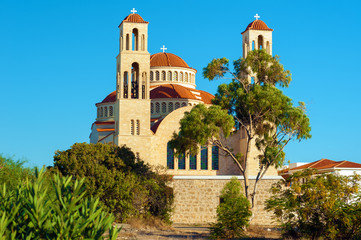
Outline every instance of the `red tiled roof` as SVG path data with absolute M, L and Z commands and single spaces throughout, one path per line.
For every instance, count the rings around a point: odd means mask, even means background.
M 247 27 L 245 31 L 242 32 L 242 34 L 248 30 L 260 30 L 273 31 L 273 29 L 271 29 L 261 20 L 254 20 L 254 21 L 250 23 Z
M 126 17 L 122 22 L 128 22 L 143 23 L 149 23 L 146 21 L 144 21 L 142 17 L 138 14 L 134 13 L 135 14 L 131 14 Z
M 108 95 L 101 103 L 115 102 L 116 100 L 116 91 L 114 91 Z
M 310 163 L 297 167 L 290 169 L 291 170 L 299 170 L 309 168 L 314 168 L 318 169 L 320 167 L 332 164 L 333 163 L 335 163 L 335 161 L 327 159 L 323 159 Z
M 290 169 L 290 171 L 296 170 L 300 170 L 308 168 L 320 169 L 337 168 L 361 168 L 361 164 L 347 161 L 335 161 L 327 159 L 323 159 L 307 164 L 294 168 Z
M 158 53 L 151 55 L 150 60 L 150 65 L 151 67 L 160 66 L 179 67 L 190 68 L 186 62 L 181 58 L 178 56 L 174 54 L 170 53 L 160 52 L 162 53 Z
M 213 95 L 204 91 L 194 89 L 185 87 L 181 85 L 175 84 L 163 84 L 161 85 L 153 86 L 153 87 L 150 92 L 150 97 L 151 99 L 162 98 L 172 98 L 191 99 L 198 100 L 202 101 L 207 104 L 211 104 L 211 100 L 215 97 Z M 195 92 L 200 94 L 191 93 Z M 195 97 L 197 96 L 201 98 L 199 98 Z
M 339 161 L 332 164 L 320 167 L 318 169 L 336 168 L 361 168 L 361 164 L 356 163 L 347 161 L 343 160 L 345 161 Z

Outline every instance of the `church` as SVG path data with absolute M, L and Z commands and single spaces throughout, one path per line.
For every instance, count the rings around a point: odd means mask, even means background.
M 179 132 L 180 122 L 186 111 L 190 111 L 197 104 L 211 105 L 214 95 L 196 88 L 196 78 L 197 70 L 188 65 L 184 59 L 174 54 L 166 52 L 164 45 L 161 52 L 152 54 L 148 52 L 148 23 L 133 9 L 131 14 L 124 18 L 120 25 L 119 52 L 116 58 L 116 90 L 108 95 L 100 102 L 96 104 L 97 117 L 91 128 L 90 143 L 113 143 L 120 146 L 125 144 L 141 159 L 155 167 L 160 166 L 166 169 L 167 173 L 174 176 L 175 209 L 173 215 L 173 221 L 179 223 L 208 223 L 214 221 L 219 200 L 220 192 L 226 182 L 233 176 L 237 176 L 242 179 L 237 165 L 214 146 L 200 146 L 200 152 L 196 155 L 183 154 L 178 157 L 168 145 L 174 132 Z M 272 30 L 256 15 L 256 19 L 249 24 L 242 33 L 243 56 L 246 57 L 249 51 L 262 48 L 272 55 Z M 240 130 L 230 136 L 227 140 L 228 146 L 238 152 L 245 151 L 246 137 Z M 279 179 L 276 169 L 272 168 L 264 178 L 260 191 L 264 188 L 264 193 L 258 201 L 264 201 L 265 195 L 269 194 L 267 186 Z M 258 171 L 259 165 L 257 158 L 258 151 L 250 152 L 249 172 L 250 180 L 254 179 Z M 255 215 L 255 219 L 271 220 L 269 215 L 266 219 L 262 203 Z

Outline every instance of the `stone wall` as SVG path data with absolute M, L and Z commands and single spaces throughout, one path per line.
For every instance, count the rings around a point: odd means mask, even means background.
M 172 218 L 173 223 L 196 224 L 202 224 L 211 223 L 216 221 L 216 210 L 219 203 L 219 197 L 224 186 L 230 180 L 232 176 L 175 176 L 174 178 L 173 185 L 175 197 L 174 206 L 175 206 Z M 259 225 L 270 225 L 274 224 L 272 220 L 272 214 L 264 210 L 264 201 L 270 197 L 271 195 L 270 189 L 272 184 L 279 181 L 280 177 L 273 176 L 271 177 L 266 177 L 258 183 L 258 190 L 255 201 L 255 206 L 253 210 L 254 217 L 250 224 Z M 251 177 L 250 183 L 252 189 L 254 181 Z M 243 178 L 239 176 L 237 178 L 241 181 L 243 187 Z

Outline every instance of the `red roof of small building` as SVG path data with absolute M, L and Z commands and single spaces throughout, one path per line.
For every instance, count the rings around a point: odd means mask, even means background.
M 151 55 L 150 60 L 150 65 L 151 67 L 162 66 L 177 67 L 190 68 L 186 62 L 181 58 L 178 56 L 174 54 L 170 53 L 160 52 L 162 53 L 158 53 Z
M 202 101 L 206 104 L 211 104 L 211 102 L 214 97 L 213 95 L 207 92 L 190 88 L 185 87 L 181 85 L 175 84 L 163 84 L 161 85 L 153 86 L 150 92 L 150 98 L 152 99 L 163 98 L 175 98 L 188 99 L 192 99 Z
M 255 20 L 249 24 L 245 30 L 245 31 L 242 32 L 242 34 L 247 31 L 250 30 L 260 30 L 273 31 L 273 29 L 271 29 L 261 20 Z
M 290 169 L 290 171 L 307 169 L 308 168 L 320 169 L 337 168 L 361 168 L 361 164 L 348 161 L 335 161 L 327 159 L 323 159 L 307 164 L 294 168 Z
M 135 14 L 131 14 L 124 18 L 125 19 L 121 22 L 127 22 L 142 23 L 149 23 L 146 21 L 144 21 L 142 17 L 138 14 L 134 13 Z

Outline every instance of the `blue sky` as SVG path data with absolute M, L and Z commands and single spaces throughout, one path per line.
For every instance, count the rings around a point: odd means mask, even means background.
M 163 44 L 173 53 L 181 57 L 192 67 L 198 70 L 196 78 L 198 88 L 214 94 L 220 81 L 210 82 L 202 78 L 201 71 L 213 58 L 226 57 L 232 61 L 242 56 L 241 34 L 257 12 L 268 26 L 273 29 L 273 53 L 279 55 L 283 66 L 292 72 L 293 80 L 284 92 L 296 102 L 305 101 L 312 128 L 312 139 L 300 143 L 292 142 L 286 149 L 286 159 L 292 162 L 313 161 L 323 158 L 335 160 L 347 160 L 361 163 L 361 158 L 358 152 L 361 132 L 360 93 L 361 86 L 360 63 L 360 47 L 361 31 L 358 16 L 361 9 L 359 1 L 168 1 L 108 1 L 81 0 L 25 1 L 1 0 L 0 5 L 1 36 L 0 41 L 0 153 L 27 160 L 30 166 L 52 165 L 54 151 L 68 149 L 74 142 L 89 142 L 90 127 L 96 116 L 95 103 L 99 102 L 115 89 L 115 58 L 118 52 L 118 26 L 134 6 L 149 25 L 149 53 L 158 53 Z

